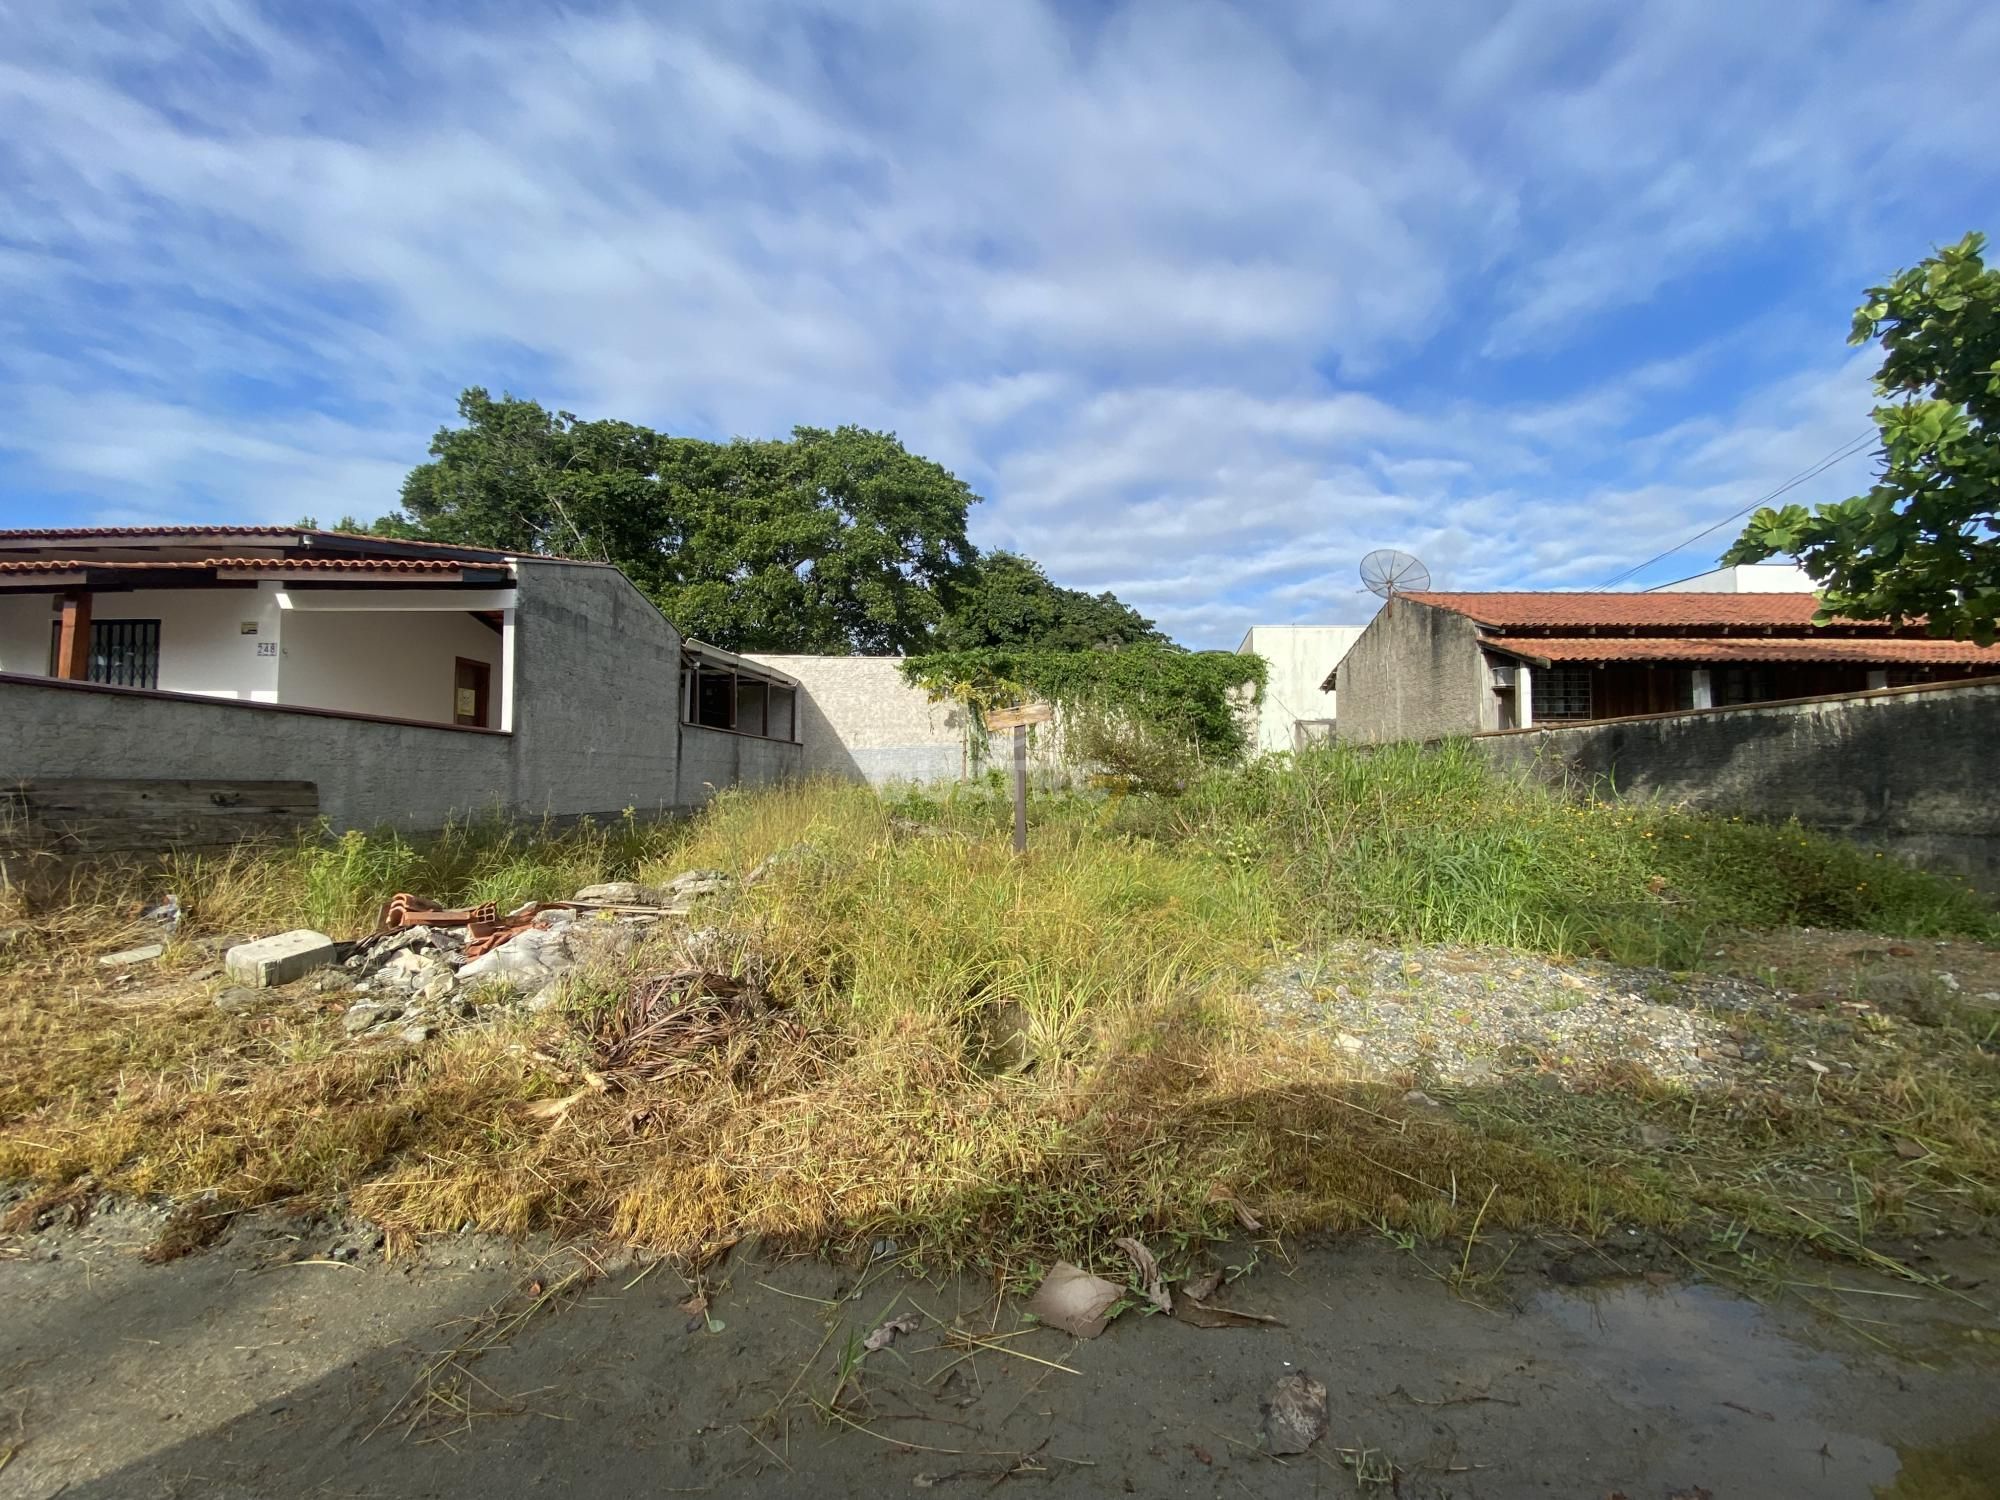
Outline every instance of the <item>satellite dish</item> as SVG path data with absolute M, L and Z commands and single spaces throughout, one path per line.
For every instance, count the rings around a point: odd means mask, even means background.
M 1366 589 L 1384 599 L 1392 598 L 1395 594 L 1427 590 L 1431 582 L 1428 570 L 1421 560 L 1413 555 L 1393 549 L 1380 549 L 1367 554 L 1360 563 L 1360 577 Z

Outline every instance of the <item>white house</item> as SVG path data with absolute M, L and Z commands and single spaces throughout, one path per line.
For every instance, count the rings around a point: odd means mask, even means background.
M 1336 693 L 1322 687 L 1365 627 L 1317 626 L 1260 626 L 1247 632 L 1237 653 L 1262 655 L 1268 666 L 1268 677 L 1255 728 L 1254 750 L 1260 754 L 1288 751 L 1333 739 Z

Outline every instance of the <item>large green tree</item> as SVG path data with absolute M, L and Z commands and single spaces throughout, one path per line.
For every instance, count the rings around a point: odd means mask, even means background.
M 374 525 L 379 532 L 609 562 L 621 567 L 688 634 L 730 649 L 835 653 L 923 650 L 971 574 L 978 555 L 966 535 L 967 511 L 980 498 L 942 466 L 907 451 L 893 435 L 857 428 L 796 428 L 790 440 L 717 443 L 670 436 L 624 422 L 591 420 L 473 387 L 459 398 L 460 426 L 439 430 L 425 462 L 404 480 L 401 510 Z
M 935 637 L 935 650 L 960 651 L 997 647 L 1019 647 L 1055 651 L 1078 651 L 1166 641 L 1151 621 L 1107 591 L 1094 595 L 1054 584 L 1036 561 L 1016 553 L 997 550 L 981 556 L 971 582 L 962 590 Z
M 1927 619 L 1931 633 L 1992 643 L 2000 616 L 2000 314 L 2000 269 L 1984 265 L 1984 236 L 1974 233 L 1869 291 L 1854 320 L 1851 343 L 1880 339 L 1886 356 L 1874 383 L 1885 402 L 1873 411 L 1881 442 L 1881 474 L 1868 492 L 1810 511 L 1799 505 L 1759 509 L 1723 561 L 1749 563 L 1777 553 L 1792 553 L 1823 588 L 1825 614 L 1870 619 Z

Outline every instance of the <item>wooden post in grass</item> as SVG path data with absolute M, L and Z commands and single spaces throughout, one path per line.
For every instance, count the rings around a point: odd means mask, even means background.
M 1027 845 L 1026 800 L 1027 734 L 1028 725 L 1049 722 L 1053 719 L 1053 707 L 1047 704 L 1025 704 L 987 714 L 988 731 L 1012 730 L 1012 748 L 1013 847 L 1017 855 L 1025 853 Z

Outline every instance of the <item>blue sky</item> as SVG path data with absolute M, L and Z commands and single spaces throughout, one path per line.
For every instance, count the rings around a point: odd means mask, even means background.
M 184 4 L 133 9 L 0 0 L 0 526 L 378 515 L 469 383 L 705 437 L 854 422 L 893 429 L 979 489 L 974 539 L 1031 552 L 1064 584 L 1117 590 L 1193 645 L 1233 645 L 1249 624 L 1365 619 L 1354 565 L 1377 545 L 1418 551 L 1449 587 L 1595 587 L 1868 432 L 1870 355 L 1843 342 L 1861 288 L 1992 218 L 2000 188 L 1989 101 L 2000 66 L 2000 6 L 1903 0 L 1895 4 L 1183 4 L 730 0 L 665 7 Z M 1867 483 L 1865 454 L 1827 471 L 1792 498 L 1835 499 Z M 1720 535 L 1636 579 L 1679 577 L 1712 561 Z

